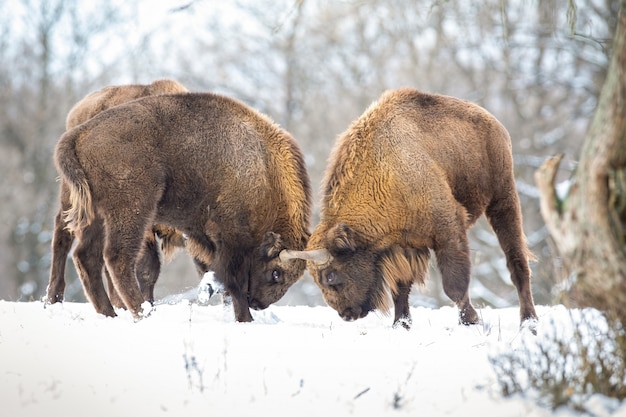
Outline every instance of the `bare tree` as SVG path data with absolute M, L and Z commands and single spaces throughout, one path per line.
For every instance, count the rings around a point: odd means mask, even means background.
M 565 196 L 558 195 L 554 187 L 555 178 L 562 155 L 550 159 L 538 171 L 536 177 L 541 193 L 541 211 L 572 281 L 570 294 L 578 305 L 592 306 L 616 315 L 622 322 L 626 323 L 626 70 L 626 0 L 621 0 L 617 24 L 612 46 L 612 55 L 606 78 L 591 125 L 587 133 L 578 166 Z

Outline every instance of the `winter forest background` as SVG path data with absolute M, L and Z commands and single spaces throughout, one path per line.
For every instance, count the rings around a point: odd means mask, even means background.
M 0 0 L 0 253 L 0 300 L 37 300 L 44 295 L 49 275 L 53 221 L 58 205 L 58 185 L 52 159 L 53 148 L 64 129 L 65 117 L 73 104 L 92 91 L 111 84 L 148 83 L 163 76 L 176 79 L 193 91 L 211 91 L 233 96 L 271 116 L 294 136 L 304 151 L 315 194 L 312 228 L 317 222 L 318 190 L 327 157 L 336 137 L 386 89 L 407 86 L 471 100 L 491 111 L 508 129 L 512 137 L 517 182 L 530 247 L 538 259 L 533 265 L 535 303 L 552 304 L 563 273 L 539 211 L 539 194 L 532 175 L 546 158 L 560 152 L 567 154 L 558 179 L 565 182 L 572 173 L 605 76 L 618 7 L 615 0 L 526 1 L 522 0 L 361 0 L 159 1 L 139 0 L 78 2 L 73 0 Z M 518 304 L 496 237 L 483 219 L 470 231 L 473 271 L 471 294 L 474 304 L 501 307 Z M 156 289 L 156 299 L 192 289 L 199 281 L 189 256 L 181 252 L 172 263 L 165 266 Z M 415 292 L 414 305 L 438 306 L 451 304 L 441 289 L 436 270 L 432 269 L 428 289 Z M 283 298 L 282 303 L 314 305 L 324 303 L 307 276 Z M 85 301 L 72 261 L 68 261 L 66 300 Z

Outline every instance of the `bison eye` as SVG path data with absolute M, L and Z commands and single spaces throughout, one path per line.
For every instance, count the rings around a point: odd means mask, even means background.
M 336 286 L 342 284 L 344 281 L 343 276 L 338 273 L 334 271 L 330 271 L 326 276 L 326 281 L 329 286 Z
M 271 274 L 271 278 L 273 283 L 281 283 L 282 281 L 282 279 L 280 271 L 276 270 L 273 270 Z

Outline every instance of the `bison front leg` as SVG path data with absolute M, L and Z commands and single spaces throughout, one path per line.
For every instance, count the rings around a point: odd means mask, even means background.
M 161 267 L 161 262 L 158 245 L 153 232 L 149 231 L 145 236 L 143 247 L 136 268 L 136 277 L 144 299 L 152 304 L 154 303 L 154 289 L 160 273 Z
M 446 295 L 459 307 L 459 322 L 465 325 L 477 324 L 479 321 L 479 316 L 470 301 L 469 294 L 470 272 L 471 268 L 470 266 L 469 251 L 467 237 L 464 233 L 459 233 L 458 239 L 452 239 L 435 250 L 438 265 L 441 272 L 443 288 Z
M 393 295 L 394 306 L 395 314 L 393 326 L 395 328 L 402 327 L 408 330 L 410 329 L 412 322 L 409 306 L 408 300 L 411 287 L 411 284 L 403 283 L 398 283 L 398 293 Z
M 249 307 L 248 299 L 246 294 L 240 290 L 228 290 L 231 297 L 232 302 L 236 321 L 241 322 L 252 322 L 253 320 Z

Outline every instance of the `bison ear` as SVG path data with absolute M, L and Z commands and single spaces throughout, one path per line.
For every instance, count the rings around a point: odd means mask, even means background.
M 270 259 L 278 256 L 281 250 L 285 249 L 280 235 L 276 233 L 270 231 L 265 233 L 263 240 L 260 247 L 261 255 Z
M 340 252 L 353 252 L 357 249 L 356 233 L 344 223 L 339 223 L 327 232 L 327 247 L 332 248 Z

